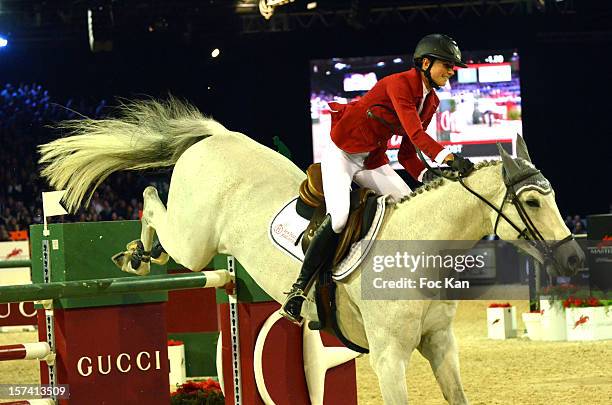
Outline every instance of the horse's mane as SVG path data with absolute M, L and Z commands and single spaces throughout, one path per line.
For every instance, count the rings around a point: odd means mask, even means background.
M 404 197 L 398 202 L 395 205 L 396 209 L 400 205 L 405 203 L 417 196 L 424 193 L 429 191 L 438 189 L 444 185 L 452 183 L 452 181 L 439 177 L 426 183 L 419 187 L 409 194 Z M 475 165 L 475 172 L 483 168 L 492 166 L 496 166 L 502 164 L 502 162 L 497 160 L 488 160 L 480 162 Z M 444 173 L 451 174 L 454 178 L 458 177 L 458 172 L 451 171 L 447 171 Z

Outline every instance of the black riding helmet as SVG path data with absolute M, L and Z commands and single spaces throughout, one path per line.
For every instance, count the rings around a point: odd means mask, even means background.
M 464 67 L 468 66 L 462 61 L 461 52 L 455 40 L 448 36 L 443 34 L 431 34 L 422 38 L 417 45 L 413 57 L 415 65 L 419 70 L 423 71 L 431 86 L 436 89 L 440 87 L 432 80 L 430 72 L 431 67 L 436 58 L 445 61 L 453 63 L 457 66 Z M 422 58 L 429 57 L 432 61 L 427 70 L 422 70 Z

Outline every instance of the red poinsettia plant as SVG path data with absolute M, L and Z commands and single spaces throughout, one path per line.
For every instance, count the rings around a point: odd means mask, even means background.
M 209 377 L 207 380 L 199 381 L 188 381 L 181 385 L 175 392 L 171 394 L 171 405 L 224 405 L 225 401 L 219 383 Z
M 567 284 L 563 284 L 548 286 L 542 289 L 540 295 L 545 296 L 549 296 L 557 298 L 562 298 L 564 299 L 571 295 L 575 294 L 580 288 L 575 285 L 565 283 Z
M 572 284 L 567 283 L 561 284 L 548 286 L 540 290 L 539 296 L 545 299 L 547 298 L 550 306 L 557 306 L 561 307 L 564 301 L 571 297 L 577 297 L 575 296 L 586 297 L 588 294 L 588 288 L 582 287 L 582 288 Z M 536 308 L 539 309 L 539 302 L 537 302 Z
M 488 308 L 508 308 L 512 306 L 510 303 L 493 303 L 489 304 Z
M 590 307 L 598 307 L 605 305 L 597 298 L 593 297 L 579 298 L 574 296 L 570 296 L 562 302 L 564 308 Z

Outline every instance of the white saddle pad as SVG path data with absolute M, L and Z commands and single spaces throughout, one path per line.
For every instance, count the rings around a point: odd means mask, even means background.
M 298 215 L 296 211 L 297 196 L 283 206 L 279 212 L 273 217 L 269 229 L 269 237 L 274 246 L 283 252 L 301 263 L 304 259 L 304 254 L 301 248 L 301 241 L 304 231 L 310 222 Z M 363 239 L 353 244 L 344 260 L 337 265 L 333 270 L 333 278 L 338 281 L 343 279 L 350 275 L 358 266 L 368 252 L 379 230 L 384 218 L 387 196 L 380 196 L 377 200 L 377 208 L 372 225 Z

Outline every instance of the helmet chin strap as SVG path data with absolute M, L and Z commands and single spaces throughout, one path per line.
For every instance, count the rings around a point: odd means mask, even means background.
M 424 74 L 429 84 L 432 88 L 436 90 L 440 89 L 440 87 L 433 79 L 430 72 L 433 65 L 435 61 L 435 59 L 433 59 L 427 58 L 430 59 L 430 63 L 427 69 L 422 69 L 422 66 L 420 69 Z

